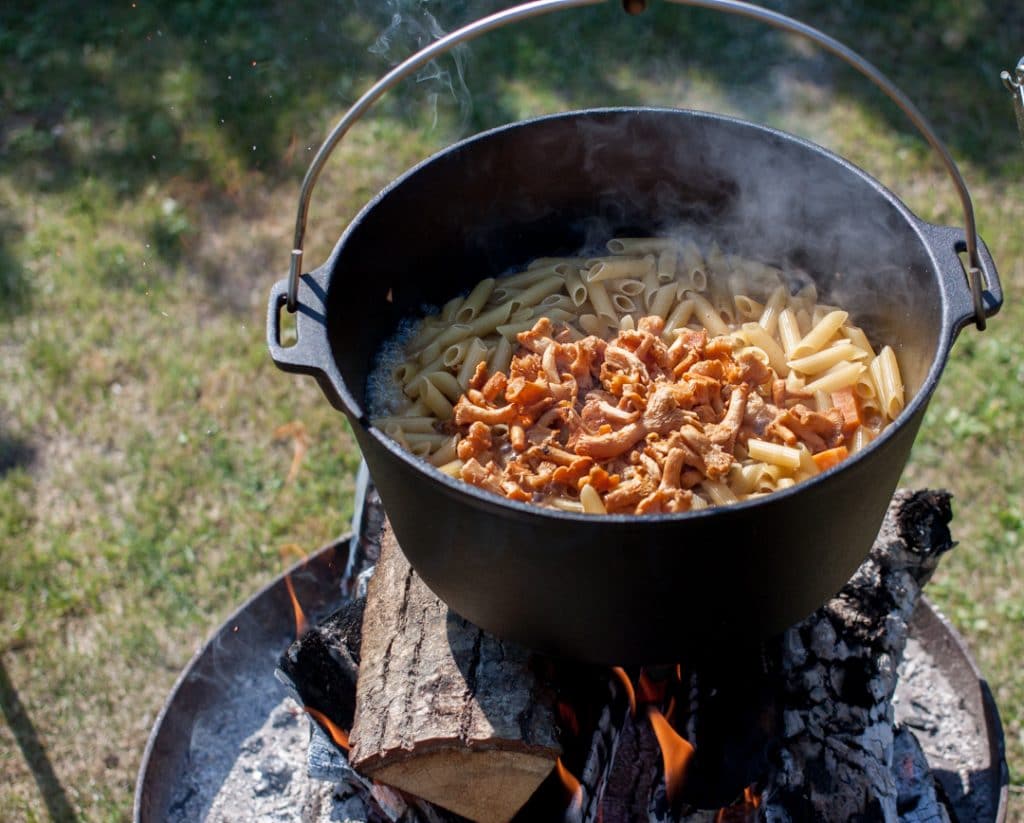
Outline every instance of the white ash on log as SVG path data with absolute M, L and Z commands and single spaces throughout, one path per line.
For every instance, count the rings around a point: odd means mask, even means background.
M 550 773 L 561 751 L 555 733 L 553 693 L 529 670 L 530 654 L 523 648 L 500 641 L 450 612 L 412 571 L 388 526 L 381 539 L 381 554 L 369 586 L 362 630 L 361 662 L 357 688 L 357 711 L 350 737 L 350 762 L 358 772 L 478 821 L 509 820 Z

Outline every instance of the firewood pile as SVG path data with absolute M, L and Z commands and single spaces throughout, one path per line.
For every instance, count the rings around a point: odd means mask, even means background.
M 424 820 L 729 821 L 873 820 L 942 821 L 951 818 L 911 727 L 894 723 L 893 694 L 914 608 L 941 555 L 952 547 L 950 496 L 941 492 L 899 492 L 894 499 L 869 557 L 838 595 L 779 639 L 731 651 L 721 659 L 621 670 L 548 659 L 491 636 L 449 611 L 410 568 L 371 491 L 349 561 L 354 596 L 341 610 L 299 639 L 282 657 L 279 666 L 319 725 L 310 748 L 310 765 L 319 778 L 334 781 L 319 802 L 324 821 L 346 804 L 361 803 L 361 820 Z

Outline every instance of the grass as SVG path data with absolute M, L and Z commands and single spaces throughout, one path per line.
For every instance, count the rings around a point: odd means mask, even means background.
M 191 4 L 127 2 L 109 10 L 62 2 L 9 5 L 0 10 L 0 536 L 0 703 L 7 721 L 0 725 L 0 819 L 123 820 L 130 816 L 131 794 L 146 735 L 178 672 L 209 631 L 247 595 L 282 569 L 281 548 L 291 542 L 311 551 L 347 528 L 357 456 L 345 421 L 329 408 L 312 382 L 277 373 L 264 350 L 263 319 L 265 292 L 285 271 L 299 179 L 328 122 L 430 30 L 423 10 L 434 9 L 448 30 L 496 4 L 368 3 L 248 5 L 201 0 Z M 927 591 L 967 637 L 1001 707 L 1016 797 L 1016 819 L 1024 819 L 1024 677 L 1023 467 L 1018 455 L 1024 424 L 1024 346 L 1016 336 L 1024 317 L 1017 295 L 1024 284 L 1024 159 L 997 71 L 1014 65 L 1024 42 L 1024 11 L 1011 2 L 828 3 L 796 0 L 784 9 L 855 46 L 892 76 L 935 122 L 971 184 L 982 233 L 1000 267 L 1008 304 L 986 333 L 962 333 L 914 450 L 905 483 L 949 487 L 956 496 L 955 536 L 961 541 Z M 831 60 L 749 23 L 660 5 L 631 20 L 613 7 L 561 14 L 480 40 L 444 75 L 406 84 L 345 140 L 316 193 L 306 260 L 321 261 L 348 220 L 375 191 L 411 164 L 463 134 L 529 115 L 589 105 L 682 104 L 734 113 L 812 137 L 871 171 L 930 221 L 959 222 L 953 189 L 892 106 Z M 293 445 L 274 431 L 293 420 L 303 424 L 309 448 L 295 482 L 286 483 Z M 369 50 L 382 32 L 389 32 L 390 51 Z M 396 7 L 406 16 L 389 31 Z

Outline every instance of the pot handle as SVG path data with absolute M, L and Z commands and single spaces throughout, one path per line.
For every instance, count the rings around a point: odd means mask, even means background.
M 1006 87 L 1011 93 L 1018 126 L 1022 142 L 1024 144 L 1024 57 L 1021 57 L 1012 76 L 1009 71 L 1002 71 L 1000 77 Z
M 924 231 L 928 247 L 936 257 L 949 314 L 952 319 L 953 336 L 976 318 L 978 309 L 972 292 L 965 282 L 963 262 L 959 256 L 967 250 L 966 237 L 962 229 L 920 222 Z M 999 311 L 1003 301 L 1003 292 L 999 277 L 988 249 L 979 237 L 979 258 L 982 272 L 988 285 L 982 295 L 981 310 L 985 317 L 991 317 Z
M 973 319 L 979 330 L 985 330 L 986 320 L 983 293 L 986 286 L 978 248 L 979 244 L 972 200 L 966 185 L 950 153 L 926 119 L 906 95 L 866 59 L 830 36 L 808 25 L 780 13 L 738 0 L 667 0 L 678 5 L 696 6 L 757 20 L 778 29 L 804 37 L 841 59 L 871 81 L 899 107 L 939 156 L 957 191 L 963 211 L 964 237 L 969 261 L 968 274 L 975 310 Z M 298 287 L 302 264 L 304 237 L 312 190 L 329 155 L 355 122 L 385 93 L 400 81 L 439 56 L 494 29 L 559 10 L 601 4 L 609 0 L 534 0 L 484 17 L 438 39 L 393 68 L 359 98 L 330 132 L 313 159 L 301 186 L 285 304 L 293 313 L 298 305 Z M 621 0 L 625 11 L 636 14 L 646 9 L 646 0 Z
M 298 285 L 296 326 L 297 340 L 294 345 L 284 346 L 281 342 L 281 310 L 287 306 L 290 283 L 287 279 L 280 280 L 272 287 L 268 302 L 267 343 L 273 362 L 283 371 L 311 375 L 315 378 L 333 406 L 355 418 L 361 417 L 360 406 L 351 395 L 334 361 L 327 332 L 326 315 L 326 290 L 329 271 L 326 265 L 302 276 Z

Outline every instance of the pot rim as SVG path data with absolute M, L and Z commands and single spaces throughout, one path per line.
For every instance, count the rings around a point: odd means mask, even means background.
M 645 523 L 685 522 L 705 518 L 723 517 L 736 510 L 745 511 L 782 502 L 828 481 L 836 475 L 861 463 L 886 444 L 927 405 L 937 385 L 957 333 L 971 318 L 957 322 L 950 305 L 950 297 L 942 282 L 942 269 L 927 233 L 928 227 L 945 228 L 921 219 L 885 185 L 849 160 L 810 140 L 775 128 L 733 116 L 693 109 L 649 106 L 587 108 L 553 113 L 504 124 L 466 137 L 421 160 L 390 182 L 368 201 L 349 222 L 328 258 L 319 269 L 326 274 L 326 299 L 332 284 L 335 264 L 343 249 L 366 215 L 394 191 L 419 172 L 448 154 L 507 131 L 533 127 L 545 122 L 589 116 L 655 115 L 684 116 L 712 122 L 722 122 L 797 144 L 804 149 L 824 156 L 846 172 L 859 178 L 887 200 L 903 217 L 913 230 L 931 260 L 931 271 L 940 297 L 942 330 L 927 373 L 921 386 L 896 418 L 867 446 L 826 470 L 793 486 L 734 503 L 678 513 L 636 514 L 603 514 L 599 522 L 617 526 Z M 349 395 L 352 408 L 345 409 L 349 418 L 405 464 L 443 486 L 451 494 L 458 496 L 468 495 L 484 507 L 492 507 L 527 518 L 538 517 L 566 522 L 593 523 L 596 515 L 573 512 L 520 502 L 485 491 L 471 484 L 451 477 L 406 450 L 370 423 L 366 410 Z M 335 363 L 332 369 L 340 376 Z

